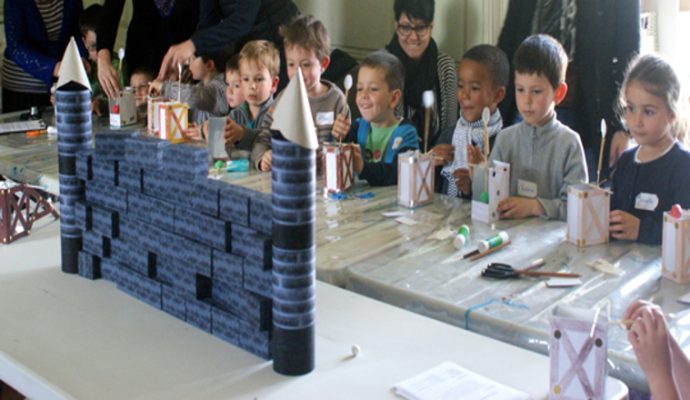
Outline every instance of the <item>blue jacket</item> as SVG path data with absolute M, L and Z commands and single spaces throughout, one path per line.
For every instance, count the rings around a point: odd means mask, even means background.
M 47 33 L 42 19 L 34 0 L 5 0 L 4 9 L 5 32 L 7 45 L 5 52 L 5 57 L 13 61 L 31 75 L 36 78 L 43 81 L 48 89 L 52 86 L 54 68 L 56 63 L 62 59 L 64 52 L 71 37 L 75 37 L 81 56 L 87 55 L 81 36 L 79 21 L 83 8 L 82 0 L 63 0 L 63 8 L 62 25 L 58 39 L 55 43 L 48 40 Z
M 365 162 L 362 171 L 359 175 L 360 179 L 365 179 L 371 186 L 384 186 L 397 184 L 397 162 L 398 154 L 405 151 L 419 149 L 419 141 L 416 129 L 410 122 L 403 120 L 394 131 L 387 145 L 382 162 Z M 368 135 L 372 132 L 370 123 L 359 117 L 351 126 L 345 141 L 348 142 L 355 142 L 360 145 L 361 154 L 365 154 Z M 402 138 L 398 145 L 394 147 L 397 138 Z

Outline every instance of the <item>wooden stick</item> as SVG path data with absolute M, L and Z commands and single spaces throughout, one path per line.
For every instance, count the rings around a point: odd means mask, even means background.
M 598 162 L 597 175 L 596 186 L 600 188 L 600 180 L 602 168 L 603 158 L 607 128 L 606 124 L 605 119 L 601 119 L 601 139 L 599 157 Z
M 634 320 L 628 319 L 618 319 L 620 320 L 615 320 L 609 321 L 609 324 L 617 325 L 621 327 L 623 329 L 627 331 L 631 330 L 632 325 L 634 322 Z
M 426 153 L 428 150 L 428 142 L 430 126 L 430 117 L 431 109 L 426 107 L 425 112 L 425 123 L 424 144 L 424 152 Z
M 537 276 L 553 277 L 574 278 L 578 278 L 582 275 L 575 273 L 549 272 L 547 271 L 522 271 L 516 270 L 517 273 L 522 276 L 532 276 L 539 277 Z
M 475 261 L 485 256 L 493 253 L 509 245 L 513 241 L 508 241 L 496 247 L 490 249 L 483 253 L 479 253 L 477 249 L 477 254 L 475 254 L 470 257 L 470 261 Z

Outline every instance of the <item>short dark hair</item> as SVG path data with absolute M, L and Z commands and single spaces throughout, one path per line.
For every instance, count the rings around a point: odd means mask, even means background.
M 298 46 L 308 51 L 313 51 L 317 59 L 321 62 L 329 53 L 330 42 L 327 30 L 322 22 L 310 15 L 300 15 L 287 24 L 279 27 L 279 33 L 283 39 L 284 48 Z
M 136 68 L 130 73 L 130 77 L 137 74 L 141 74 L 146 76 L 148 81 L 152 81 L 156 76 L 157 74 L 150 68 L 146 66 L 140 66 Z
M 366 56 L 360 65 L 360 69 L 366 67 L 383 71 L 385 80 L 390 90 L 400 89 L 402 91 L 404 88 L 404 81 L 405 77 L 404 68 L 401 62 L 395 55 L 383 50 L 378 50 Z
M 86 35 L 88 31 L 92 31 L 96 32 L 98 26 L 100 25 L 103 14 L 103 6 L 99 4 L 94 4 L 83 10 L 80 19 L 80 28 L 82 35 Z
M 466 51 L 462 57 L 461 62 L 464 60 L 472 60 L 482 65 L 488 70 L 491 80 L 495 87 L 506 87 L 509 83 L 510 66 L 507 56 L 503 50 L 495 46 L 487 44 L 482 44 L 473 47 Z
M 230 56 L 231 52 L 230 50 L 226 50 L 222 51 L 205 53 L 198 54 L 198 56 L 202 58 L 203 62 L 205 63 L 209 61 L 213 61 L 216 71 L 221 71 L 221 68 L 225 66 L 227 61 Z
M 397 22 L 403 13 L 407 15 L 410 19 L 413 18 L 421 19 L 429 25 L 434 19 L 435 0 L 395 0 L 394 7 L 395 18 Z
M 239 53 L 236 53 L 230 57 L 227 61 L 225 65 L 225 70 L 226 72 L 231 71 L 235 71 L 239 73 Z
M 535 34 L 526 38 L 518 48 L 514 55 L 513 62 L 516 73 L 537 74 L 541 74 L 546 77 L 555 90 L 565 79 L 568 62 L 568 58 L 563 47 L 557 40 L 550 36 L 545 34 Z

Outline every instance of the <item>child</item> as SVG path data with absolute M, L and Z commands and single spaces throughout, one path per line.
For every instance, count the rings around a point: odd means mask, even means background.
M 675 338 L 669 333 L 667 324 L 662 311 L 657 305 L 644 301 L 637 301 L 630 305 L 625 314 L 624 320 L 630 321 L 628 339 L 632 346 L 639 364 L 647 377 L 652 398 L 673 400 L 682 399 L 690 399 L 690 380 L 686 379 L 690 376 L 690 361 Z
M 523 218 L 531 216 L 541 216 L 548 219 L 566 219 L 567 186 L 588 180 L 582 144 L 578 134 L 568 128 L 556 119 L 554 107 L 562 101 L 567 91 L 565 76 L 568 58 L 559 42 L 547 35 L 539 34 L 526 38 L 514 55 L 516 102 L 523 121 L 502 131 L 497 138 L 489 159 L 510 163 L 510 197 L 501 201 L 497 208 L 502 218 Z
M 261 170 L 261 157 L 270 147 L 270 138 L 259 138 L 259 129 L 273 101 L 273 97 L 279 82 L 280 59 L 278 50 L 271 42 L 264 40 L 254 40 L 245 44 L 239 54 L 239 68 L 241 80 L 240 87 L 245 101 L 238 107 L 232 110 L 228 122 L 225 127 L 225 140 L 226 150 L 229 155 L 236 144 L 239 149 L 251 151 L 251 162 L 256 168 Z
M 481 151 L 485 148 L 482 114 L 485 107 L 490 108 L 491 114 L 488 124 L 489 137 L 491 145 L 502 128 L 502 120 L 500 112 L 497 107 L 504 97 L 509 79 L 509 63 L 507 57 L 503 51 L 493 45 L 478 45 L 467 51 L 463 56 L 458 68 L 457 100 L 461 107 L 460 116 L 454 129 L 447 132 L 438 140 L 440 144 L 434 147 L 433 152 L 445 160 L 452 161 L 443 167 L 441 174 L 444 178 L 442 188 L 442 192 L 454 197 L 461 193 L 470 194 L 467 147 L 476 143 Z
M 609 230 L 613 238 L 660 245 L 662 236 L 663 212 L 669 210 L 673 204 L 679 203 L 683 208 L 690 208 L 690 151 L 680 143 L 686 135 L 681 107 L 688 99 L 681 94 L 679 78 L 667 62 L 655 55 L 645 55 L 632 62 L 620 92 L 621 102 L 625 123 L 633 139 L 640 145 L 625 152 L 619 160 L 613 177 L 610 222 Z
M 178 99 L 178 90 L 181 90 L 180 98 L 182 102 L 188 103 L 190 110 L 190 120 L 197 124 L 201 124 L 210 116 L 225 116 L 228 112 L 228 107 L 225 97 L 225 85 L 222 74 L 217 69 L 216 65 L 225 65 L 226 56 L 224 53 L 204 54 L 196 56 L 191 60 L 189 67 L 193 80 L 200 82 L 193 85 L 185 85 L 168 80 L 164 81 L 157 79 L 152 82 L 149 88 L 149 94 L 159 94 L 165 98 Z
M 241 81 L 239 67 L 239 55 L 235 54 L 227 61 L 225 69 L 225 73 L 226 93 L 225 91 L 226 100 L 231 111 L 240 106 L 245 100 L 241 88 Z
M 345 141 L 360 144 L 354 148 L 355 169 L 360 178 L 367 180 L 370 185 L 375 186 L 393 185 L 397 183 L 397 159 L 399 153 L 419 148 L 418 138 L 415 126 L 395 115 L 395 109 L 400 100 L 404 83 L 404 74 L 402 64 L 394 55 L 384 51 L 377 51 L 366 57 L 361 64 L 358 73 L 356 103 L 362 116 L 355 121 L 350 128 Z M 343 137 L 335 132 L 336 139 Z
M 317 131 L 319 143 L 333 141 L 333 133 L 334 129 L 339 136 L 345 136 L 349 127 L 350 111 L 343 93 L 335 84 L 320 78 L 330 63 L 329 50 L 329 38 L 325 27 L 322 22 L 311 16 L 301 15 L 287 25 L 281 27 L 279 31 L 283 39 L 286 54 L 288 78 L 292 79 L 299 67 L 301 69 L 309 100 L 311 112 Z M 265 171 L 270 170 L 271 164 L 271 158 L 270 149 L 262 156 L 261 169 Z M 267 137 L 273 120 L 270 114 L 262 122 L 262 137 Z M 335 124 L 338 119 L 343 123 Z M 281 101 L 278 95 L 276 102 Z
M 155 78 L 154 72 L 146 67 L 142 66 L 135 69 L 130 76 L 130 85 L 134 91 L 136 100 L 136 104 L 138 111 L 143 110 L 145 115 L 147 96 L 150 82 Z

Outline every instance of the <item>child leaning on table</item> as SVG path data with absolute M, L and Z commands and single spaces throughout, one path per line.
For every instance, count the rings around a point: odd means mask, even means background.
M 502 218 L 524 218 L 532 216 L 539 216 L 549 219 L 566 220 L 567 187 L 588 180 L 583 148 L 578 134 L 556 120 L 555 106 L 563 100 L 567 91 L 565 80 L 568 58 L 560 43 L 548 35 L 539 34 L 528 37 L 519 47 L 514 55 L 516 102 L 523 121 L 504 130 L 499 134 L 489 159 L 510 163 L 510 196 L 500 202 L 497 209 Z M 477 153 L 472 158 L 477 158 Z
M 397 160 L 399 153 L 420 148 L 416 128 L 411 123 L 395 115 L 395 109 L 400 100 L 404 83 L 403 67 L 397 57 L 385 51 L 377 51 L 367 56 L 362 62 L 358 71 L 356 102 L 361 115 L 352 125 L 343 141 L 354 142 L 360 145 L 354 147 L 353 155 L 355 162 L 355 169 L 360 178 L 367 180 L 370 185 L 375 186 L 393 185 L 397 183 Z M 335 138 L 339 139 L 345 136 L 334 131 Z
M 283 39 L 286 57 L 288 78 L 292 79 L 298 68 L 301 70 L 306 88 L 312 116 L 317 132 L 319 143 L 332 141 L 335 134 L 345 135 L 350 125 L 350 111 L 343 93 L 334 83 L 321 79 L 322 74 L 330 64 L 329 47 L 329 37 L 326 29 L 322 22 L 309 15 L 301 15 L 292 20 L 289 24 L 281 27 L 279 32 Z M 265 143 L 270 143 L 270 127 L 273 121 L 270 111 L 262 123 L 262 131 L 261 135 Z M 262 155 L 260 167 L 263 172 L 271 169 L 271 152 L 270 148 Z M 277 95 L 276 104 L 280 101 L 281 96 Z
M 468 146 L 477 146 L 480 153 L 485 148 L 484 142 L 482 112 L 487 106 L 491 112 L 487 127 L 489 132 L 490 144 L 494 142 L 503 125 L 498 105 L 504 98 L 509 79 L 509 62 L 504 52 L 496 46 L 485 44 L 470 48 L 463 56 L 458 67 L 458 84 L 456 94 L 461 113 L 455 127 L 443 133 L 433 151 L 435 155 L 441 157 L 446 163 L 441 172 L 442 179 L 441 192 L 453 197 L 470 193 L 470 177 L 468 167 Z
M 638 145 L 622 154 L 618 162 L 613 176 L 610 221 L 610 233 L 613 238 L 660 245 L 662 238 L 663 212 L 669 210 L 673 204 L 679 204 L 684 208 L 690 208 L 690 151 L 681 143 L 687 136 L 684 111 L 687 98 L 681 92 L 680 81 L 670 64 L 657 55 L 644 55 L 632 61 L 620 92 L 620 106 L 626 127 Z
M 690 399 L 690 361 L 677 341 L 670 333 L 663 312 L 658 305 L 644 301 L 637 301 L 630 305 L 625 314 L 624 319 L 627 323 L 629 328 L 628 339 L 632 346 L 639 364 L 647 378 L 652 398 L 657 399 L 673 400 Z

